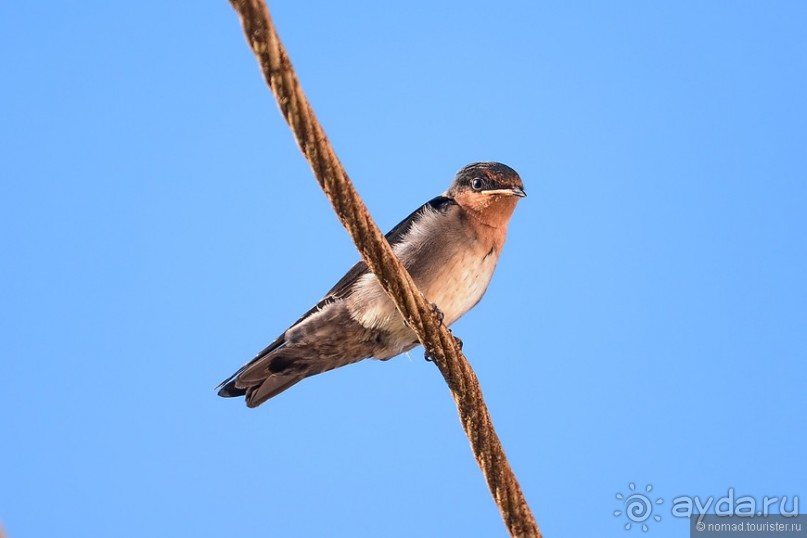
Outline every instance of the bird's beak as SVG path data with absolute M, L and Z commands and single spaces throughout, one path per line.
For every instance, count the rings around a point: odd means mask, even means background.
M 527 196 L 525 192 L 522 188 L 518 187 L 515 187 L 507 189 L 495 189 L 482 191 L 483 194 L 490 195 L 503 195 L 510 196 L 525 197 Z
M 522 198 L 527 197 L 526 193 L 522 188 L 518 187 L 514 187 L 512 190 L 512 194 L 514 195 Z

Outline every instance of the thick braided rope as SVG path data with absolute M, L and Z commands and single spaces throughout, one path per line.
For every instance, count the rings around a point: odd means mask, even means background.
M 309 162 L 315 176 L 368 266 L 376 276 L 443 375 L 454 397 L 463 427 L 469 439 L 473 453 L 483 473 L 511 536 L 526 537 L 541 537 L 540 532 L 516 478 L 509 465 L 484 402 L 477 378 L 464 356 L 456 339 L 440 322 L 437 315 L 418 289 L 374 222 L 339 161 L 302 90 L 287 54 L 278 36 L 263 0 L 229 0 L 241 18 L 247 40 L 257 57 L 265 78 L 275 96 L 283 116 L 290 125 L 301 151 Z

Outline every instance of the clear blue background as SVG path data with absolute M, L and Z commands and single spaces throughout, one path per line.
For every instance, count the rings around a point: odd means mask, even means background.
M 272 3 L 273 15 L 313 105 L 358 188 L 384 231 L 447 186 L 456 170 L 471 161 L 499 159 L 520 171 L 530 196 L 518 206 L 496 275 L 482 303 L 455 326 L 482 383 L 497 430 L 546 536 L 629 536 L 615 493 L 650 484 L 663 501 L 649 536 L 686 536 L 688 522 L 669 516 L 670 500 L 679 495 L 801 496 L 807 506 L 807 252 L 807 5 L 803 2 L 627 2 Z M 504 527 L 472 457 L 444 381 L 418 350 L 385 363 L 369 361 L 307 380 L 256 410 L 216 397 L 214 387 L 312 305 L 358 257 L 284 125 L 227 1 L 212 2 L 4 2 L 0 7 L 0 225 L 2 236 L 0 403 L 0 517 L 10 538 L 54 536 L 504 536 Z

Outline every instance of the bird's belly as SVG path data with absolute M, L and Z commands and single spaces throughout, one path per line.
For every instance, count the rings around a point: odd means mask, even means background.
M 444 316 L 443 320 L 446 325 L 452 324 L 479 302 L 487 289 L 494 271 L 498 257 L 496 252 L 492 250 L 485 254 L 475 256 L 471 253 L 455 256 L 444 266 L 438 270 L 436 277 L 420 285 L 427 299 L 438 306 Z
M 429 302 L 436 304 L 444 316 L 443 321 L 446 325 L 452 324 L 479 302 L 491 280 L 499 254 L 492 248 L 489 252 L 475 255 L 470 251 L 447 256 L 445 262 L 425 275 L 416 275 L 414 280 Z M 404 324 L 402 318 L 374 275 L 369 273 L 362 276 L 356 284 L 348 301 L 348 308 L 352 317 L 367 329 L 378 329 L 388 333 L 391 357 L 411 348 L 416 339 L 413 332 Z

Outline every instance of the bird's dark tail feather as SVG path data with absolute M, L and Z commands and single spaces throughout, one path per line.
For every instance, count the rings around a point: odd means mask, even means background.
M 286 375 L 268 374 L 267 376 L 251 385 L 244 385 L 236 378 L 229 381 L 222 385 L 217 394 L 223 397 L 235 397 L 246 396 L 246 403 L 248 407 L 253 408 L 258 406 L 273 397 L 289 388 L 306 377 L 308 375 Z
M 256 407 L 307 377 L 325 370 L 317 367 L 310 359 L 310 352 L 300 349 L 287 348 L 282 342 L 269 347 L 219 385 L 218 395 L 224 397 L 234 397 L 245 396 L 247 407 Z
M 216 388 L 219 389 L 217 393 L 219 396 L 227 398 L 244 396 L 246 393 L 246 389 L 242 389 L 236 388 L 235 384 L 235 380 L 226 381 L 226 380 Z

